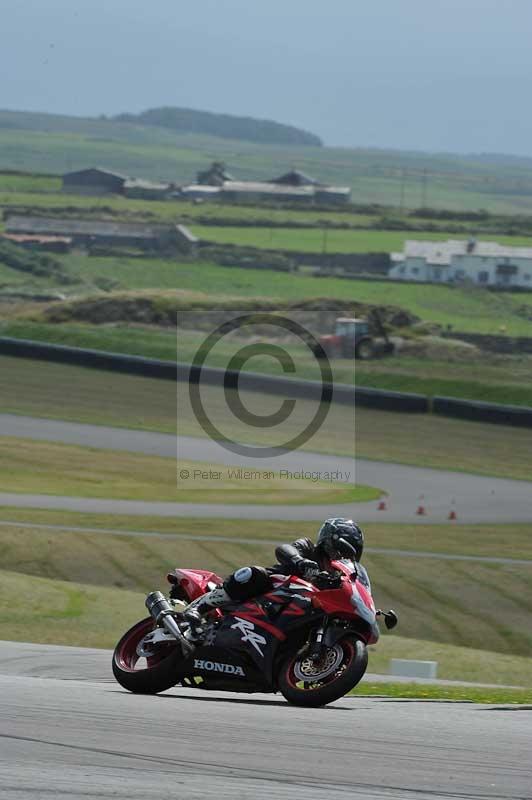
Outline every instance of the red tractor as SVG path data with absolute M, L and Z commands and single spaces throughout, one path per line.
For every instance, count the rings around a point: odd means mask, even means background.
M 365 360 L 386 354 L 393 353 L 394 349 L 393 343 L 389 341 L 387 334 L 379 318 L 375 321 L 381 332 L 383 339 L 378 341 L 371 336 L 368 321 L 364 319 L 341 317 L 336 320 L 334 333 L 320 337 L 319 341 L 325 352 L 329 358 L 354 358 Z

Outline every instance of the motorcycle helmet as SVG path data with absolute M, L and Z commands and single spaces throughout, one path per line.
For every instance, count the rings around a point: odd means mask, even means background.
M 341 538 L 348 542 L 355 549 L 357 563 L 361 559 L 364 546 L 364 534 L 360 527 L 350 519 L 338 518 L 329 518 L 322 525 L 319 532 L 316 546 L 330 558 L 337 558 L 341 553 L 337 545 L 338 540 Z

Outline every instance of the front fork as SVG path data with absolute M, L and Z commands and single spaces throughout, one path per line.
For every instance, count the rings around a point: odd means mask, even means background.
M 318 663 L 321 659 L 326 649 L 326 646 L 323 641 L 328 621 L 328 617 L 324 617 L 319 627 L 314 630 L 311 635 L 308 651 L 308 655 L 314 663 Z

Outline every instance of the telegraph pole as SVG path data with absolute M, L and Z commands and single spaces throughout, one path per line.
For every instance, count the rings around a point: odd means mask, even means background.
M 422 184 L 422 196 L 421 207 L 426 209 L 427 205 L 428 183 L 428 171 L 425 167 L 423 171 Z
M 407 170 L 403 168 L 401 175 L 400 201 L 400 208 L 401 214 L 404 209 L 405 193 L 406 171 Z

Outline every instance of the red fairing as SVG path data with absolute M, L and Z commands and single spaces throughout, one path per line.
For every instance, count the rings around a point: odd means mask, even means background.
M 379 637 L 379 632 L 376 617 L 376 611 L 373 599 L 368 589 L 357 579 L 353 579 L 353 566 L 343 561 L 333 561 L 330 566 L 343 574 L 342 585 L 337 589 L 315 590 L 312 599 L 313 605 L 320 608 L 329 615 L 349 619 L 359 617 L 369 624 L 371 632 L 367 640 L 368 644 L 375 643 Z
M 319 589 L 311 583 L 298 576 L 272 575 L 273 592 L 266 595 L 267 600 L 279 601 L 274 592 L 279 589 L 296 589 L 301 592 L 312 596 L 312 602 L 315 607 L 322 609 L 327 615 L 348 619 L 362 618 L 369 625 L 370 631 L 366 643 L 374 643 L 380 638 L 373 599 L 368 589 L 357 579 L 353 578 L 353 564 L 345 561 L 332 561 L 330 567 L 343 575 L 341 587 L 334 589 Z M 170 583 L 178 583 L 190 601 L 195 599 L 223 582 L 222 578 L 211 571 L 187 569 L 176 569 L 167 576 Z M 259 619 L 264 613 L 258 604 L 253 601 L 243 605 L 241 617 L 269 630 L 277 636 L 272 626 Z M 295 604 L 290 604 L 284 613 L 291 617 L 302 614 Z M 223 613 L 218 609 L 215 614 L 220 617 Z
M 216 574 L 212 572 L 204 570 L 184 569 L 176 569 L 167 575 L 168 579 L 171 583 L 178 583 L 191 601 L 206 593 L 216 586 L 223 583 L 223 579 Z

